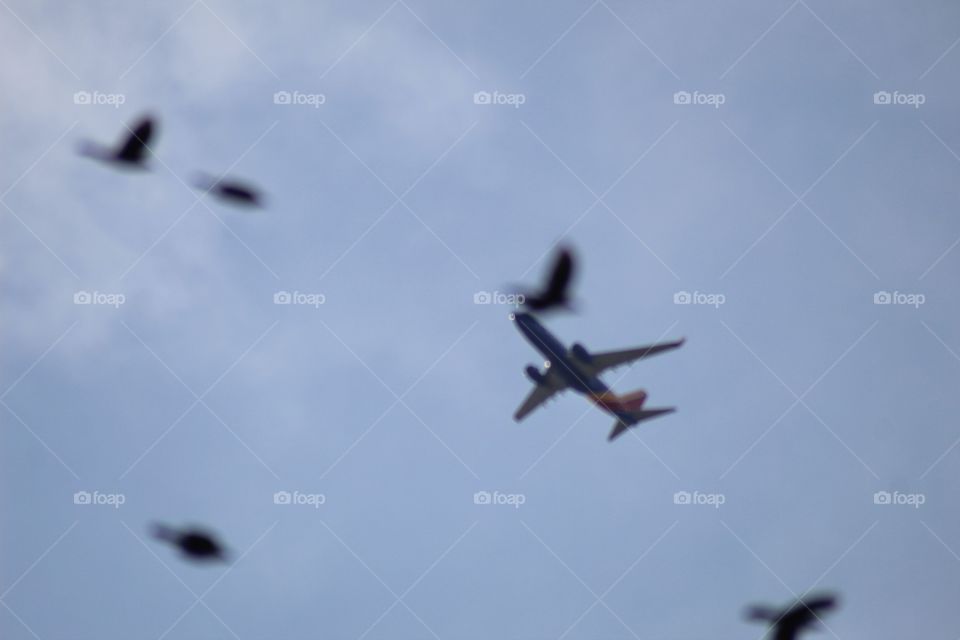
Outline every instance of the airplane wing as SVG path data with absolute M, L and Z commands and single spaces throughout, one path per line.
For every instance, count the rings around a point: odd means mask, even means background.
M 631 363 L 660 353 L 680 347 L 684 342 L 684 338 L 673 342 L 659 343 L 631 349 L 591 354 L 590 363 L 596 375 L 606 370 Z
M 549 385 L 537 384 L 532 390 L 518 410 L 516 412 L 514 416 L 515 421 L 520 422 L 528 415 L 552 397 L 564 389 Z

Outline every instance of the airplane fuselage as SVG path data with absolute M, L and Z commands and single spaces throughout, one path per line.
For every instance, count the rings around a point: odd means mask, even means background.
M 609 392 L 609 388 L 594 374 L 589 370 L 588 365 L 577 360 L 563 344 L 531 315 L 524 313 L 518 313 L 513 316 L 520 331 L 533 347 L 546 358 L 545 366 L 563 379 L 571 389 L 583 394 L 591 396 L 599 396 Z

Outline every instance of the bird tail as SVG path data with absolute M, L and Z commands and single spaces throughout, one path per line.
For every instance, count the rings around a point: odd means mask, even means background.
M 178 538 L 176 531 L 172 528 L 161 523 L 154 523 L 152 527 L 152 534 L 155 538 L 166 541 L 175 542 Z
M 103 147 L 89 140 L 82 140 L 77 145 L 76 149 L 77 153 L 83 156 L 102 159 L 104 155 Z
M 217 185 L 220 179 L 210 174 L 203 172 L 195 172 L 191 177 L 191 182 L 195 188 L 206 192 L 214 189 Z
M 746 613 L 747 619 L 771 622 L 779 618 L 780 612 L 769 607 L 759 606 L 753 606 L 748 609 Z

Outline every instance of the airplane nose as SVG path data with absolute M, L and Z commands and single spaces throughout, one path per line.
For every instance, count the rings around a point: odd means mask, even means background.
M 510 313 L 509 316 L 508 316 L 511 321 L 515 321 L 516 317 L 517 316 L 513 313 Z

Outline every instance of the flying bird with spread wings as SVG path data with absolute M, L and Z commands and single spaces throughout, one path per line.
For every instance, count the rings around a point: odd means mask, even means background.
M 572 251 L 568 248 L 561 248 L 553 264 L 548 281 L 545 286 L 539 291 L 524 294 L 524 305 L 532 311 L 542 311 L 554 308 L 570 308 L 570 295 L 569 290 L 575 267 L 575 261 Z
M 140 119 L 134 123 L 132 127 L 126 125 L 126 130 L 119 143 L 112 147 L 88 141 L 82 143 L 79 150 L 81 154 L 118 167 L 127 168 L 144 169 L 151 154 L 150 142 L 156 137 L 157 124 L 154 118 L 148 116 Z
M 201 529 L 189 527 L 182 529 L 178 529 L 162 524 L 156 524 L 153 528 L 153 536 L 157 539 L 167 542 L 178 548 L 186 558 L 197 561 L 226 561 L 228 557 L 227 551 L 214 535 Z
M 749 620 L 765 622 L 773 629 L 773 640 L 794 640 L 799 637 L 801 633 L 809 630 L 821 621 L 821 616 L 835 608 L 838 603 L 837 597 L 831 594 L 825 594 L 803 599 L 783 609 L 778 609 L 767 606 L 752 606 L 746 611 L 746 616 Z
M 260 208 L 264 206 L 264 197 L 260 190 L 248 183 L 235 179 L 224 177 L 218 178 L 205 174 L 200 174 L 194 180 L 194 185 L 205 192 L 213 195 L 226 203 L 249 208 Z

